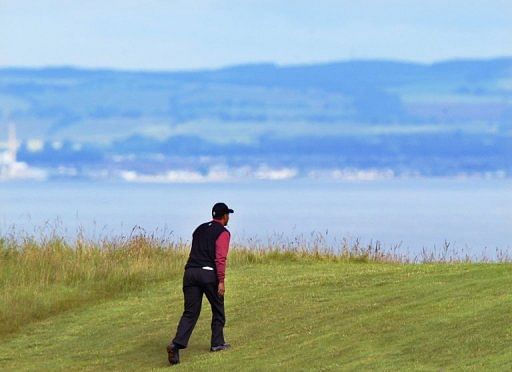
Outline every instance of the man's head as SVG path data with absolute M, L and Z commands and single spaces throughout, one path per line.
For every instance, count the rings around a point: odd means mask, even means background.
M 215 219 L 219 220 L 225 226 L 227 226 L 229 219 L 229 215 L 230 213 L 234 213 L 234 210 L 230 209 L 225 203 L 217 203 L 213 206 L 212 211 L 212 217 Z

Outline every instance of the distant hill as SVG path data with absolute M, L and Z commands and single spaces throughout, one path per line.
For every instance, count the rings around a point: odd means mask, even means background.
M 197 157 L 217 157 L 211 164 L 220 162 L 228 166 L 268 164 L 306 169 L 321 168 L 389 168 L 397 172 L 412 171 L 430 175 L 453 174 L 463 172 L 511 172 L 512 96 L 512 57 L 487 60 L 458 60 L 427 64 L 386 61 L 353 61 L 323 64 L 284 66 L 269 64 L 241 65 L 221 69 L 183 72 L 167 72 L 88 70 L 67 67 L 33 69 L 11 68 L 0 69 L 0 131 L 9 122 L 15 122 L 24 144 L 19 155 L 26 161 L 44 166 L 93 164 L 105 168 L 113 159 L 131 159 L 127 167 L 137 169 L 140 160 L 145 168 L 154 154 L 161 160 L 153 166 L 161 170 L 173 167 L 171 158 L 187 159 L 187 168 L 200 168 Z M 28 145 L 35 141 L 44 142 L 35 150 Z M 78 145 L 81 152 L 72 151 Z

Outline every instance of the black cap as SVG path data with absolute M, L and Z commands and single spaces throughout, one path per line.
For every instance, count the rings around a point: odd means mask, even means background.
M 228 213 L 234 213 L 234 210 L 230 209 L 225 203 L 217 203 L 213 206 L 212 211 L 212 217 L 215 218 L 219 218 Z

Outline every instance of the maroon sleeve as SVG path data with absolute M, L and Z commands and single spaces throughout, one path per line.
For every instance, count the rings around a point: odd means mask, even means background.
M 230 233 L 224 230 L 219 236 L 216 241 L 216 256 L 215 260 L 217 275 L 219 282 L 224 282 L 227 256 L 228 255 L 230 239 Z

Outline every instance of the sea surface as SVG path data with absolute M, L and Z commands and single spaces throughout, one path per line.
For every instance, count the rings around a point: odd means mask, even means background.
M 311 241 L 322 235 L 328 244 L 338 246 L 344 238 L 354 243 L 357 239 L 363 244 L 379 242 L 384 249 L 396 248 L 409 255 L 418 255 L 423 249 L 439 251 L 447 241 L 452 249 L 476 257 L 493 257 L 497 251 L 512 254 L 512 180 L 463 179 L 459 180 L 433 179 L 411 179 L 358 182 L 273 181 L 252 183 L 163 184 L 70 182 L 18 182 L 0 183 L 0 236 L 12 233 L 47 234 L 54 230 L 72 240 L 80 229 L 89 239 L 99 239 L 103 237 L 128 235 L 134 230 L 190 241 L 193 229 L 200 223 L 209 219 L 212 204 L 222 200 L 235 210 L 228 226 L 236 242 L 288 242 L 298 238 Z

